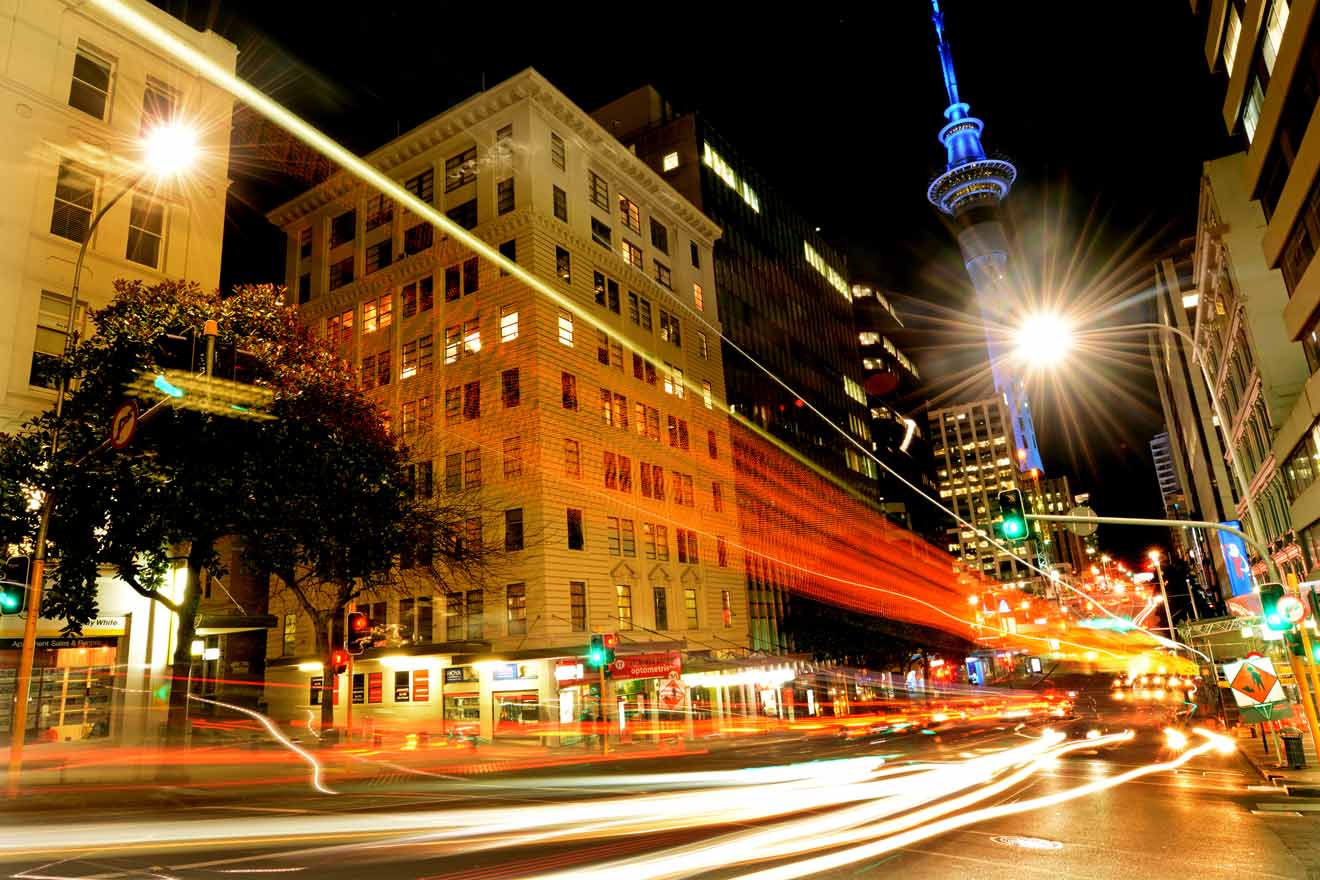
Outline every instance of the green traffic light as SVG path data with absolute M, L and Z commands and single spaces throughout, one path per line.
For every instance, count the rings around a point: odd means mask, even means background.
M 0 595 L 0 607 L 5 611 L 12 611 L 17 610 L 19 603 L 19 597 L 12 593 L 3 591 Z
M 593 648 L 589 654 L 589 662 L 591 666 L 596 667 L 603 665 L 604 657 L 603 651 Z
M 1021 520 L 1013 519 L 1005 519 L 1003 523 L 1003 531 L 1005 536 L 1011 538 L 1021 537 L 1025 533 L 1025 525 Z

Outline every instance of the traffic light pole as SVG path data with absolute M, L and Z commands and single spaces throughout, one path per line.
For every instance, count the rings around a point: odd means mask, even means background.
M 606 692 L 606 673 L 605 666 L 601 665 L 598 669 L 599 674 L 600 690 L 599 706 L 601 721 L 601 751 L 602 755 L 608 754 L 608 735 L 609 731 Z

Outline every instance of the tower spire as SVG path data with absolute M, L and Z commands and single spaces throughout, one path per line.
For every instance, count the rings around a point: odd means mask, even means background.
M 960 104 L 956 77 L 951 53 L 944 36 L 943 14 L 939 6 L 939 0 L 931 0 L 933 9 L 932 18 L 938 41 L 938 48 L 950 107 Z

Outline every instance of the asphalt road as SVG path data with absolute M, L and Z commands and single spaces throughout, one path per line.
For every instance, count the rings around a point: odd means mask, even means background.
M 1155 719 L 1136 714 L 1060 725 L 1082 747 L 1044 762 L 1020 781 L 985 765 L 1038 743 L 1043 727 L 1003 723 L 851 740 L 785 738 L 722 749 L 707 756 L 555 770 L 490 778 L 429 779 L 391 768 L 332 797 L 297 789 L 181 809 L 126 805 L 118 810 L 6 815 L 0 836 L 0 871 L 16 878 L 212 878 L 222 875 L 284 873 L 323 877 L 495 880 L 499 878 L 611 876 L 788 877 L 797 865 L 820 877 L 989 878 L 1308 878 L 1306 840 L 1320 836 L 1320 802 L 1300 800 L 1266 788 L 1239 756 L 1204 753 L 1173 770 L 1150 773 L 1117 786 L 957 827 L 972 811 L 1008 810 L 1174 757 Z M 1085 738 L 1089 729 L 1101 734 L 1131 726 L 1136 738 L 1091 749 Z M 866 828 L 850 841 L 828 837 Z M 834 856 L 837 865 L 807 861 Z M 1006 783 L 987 797 L 985 785 Z

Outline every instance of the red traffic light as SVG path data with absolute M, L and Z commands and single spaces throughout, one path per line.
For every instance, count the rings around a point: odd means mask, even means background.
M 346 650 L 340 649 L 333 649 L 331 656 L 331 666 L 335 675 L 343 674 L 347 670 L 347 666 L 349 661 L 349 654 Z
M 610 651 L 616 650 L 619 641 L 617 633 L 607 633 L 603 635 L 603 646 Z
M 350 627 L 356 632 L 360 632 L 364 631 L 370 626 L 365 614 L 359 613 L 355 613 L 350 616 Z

